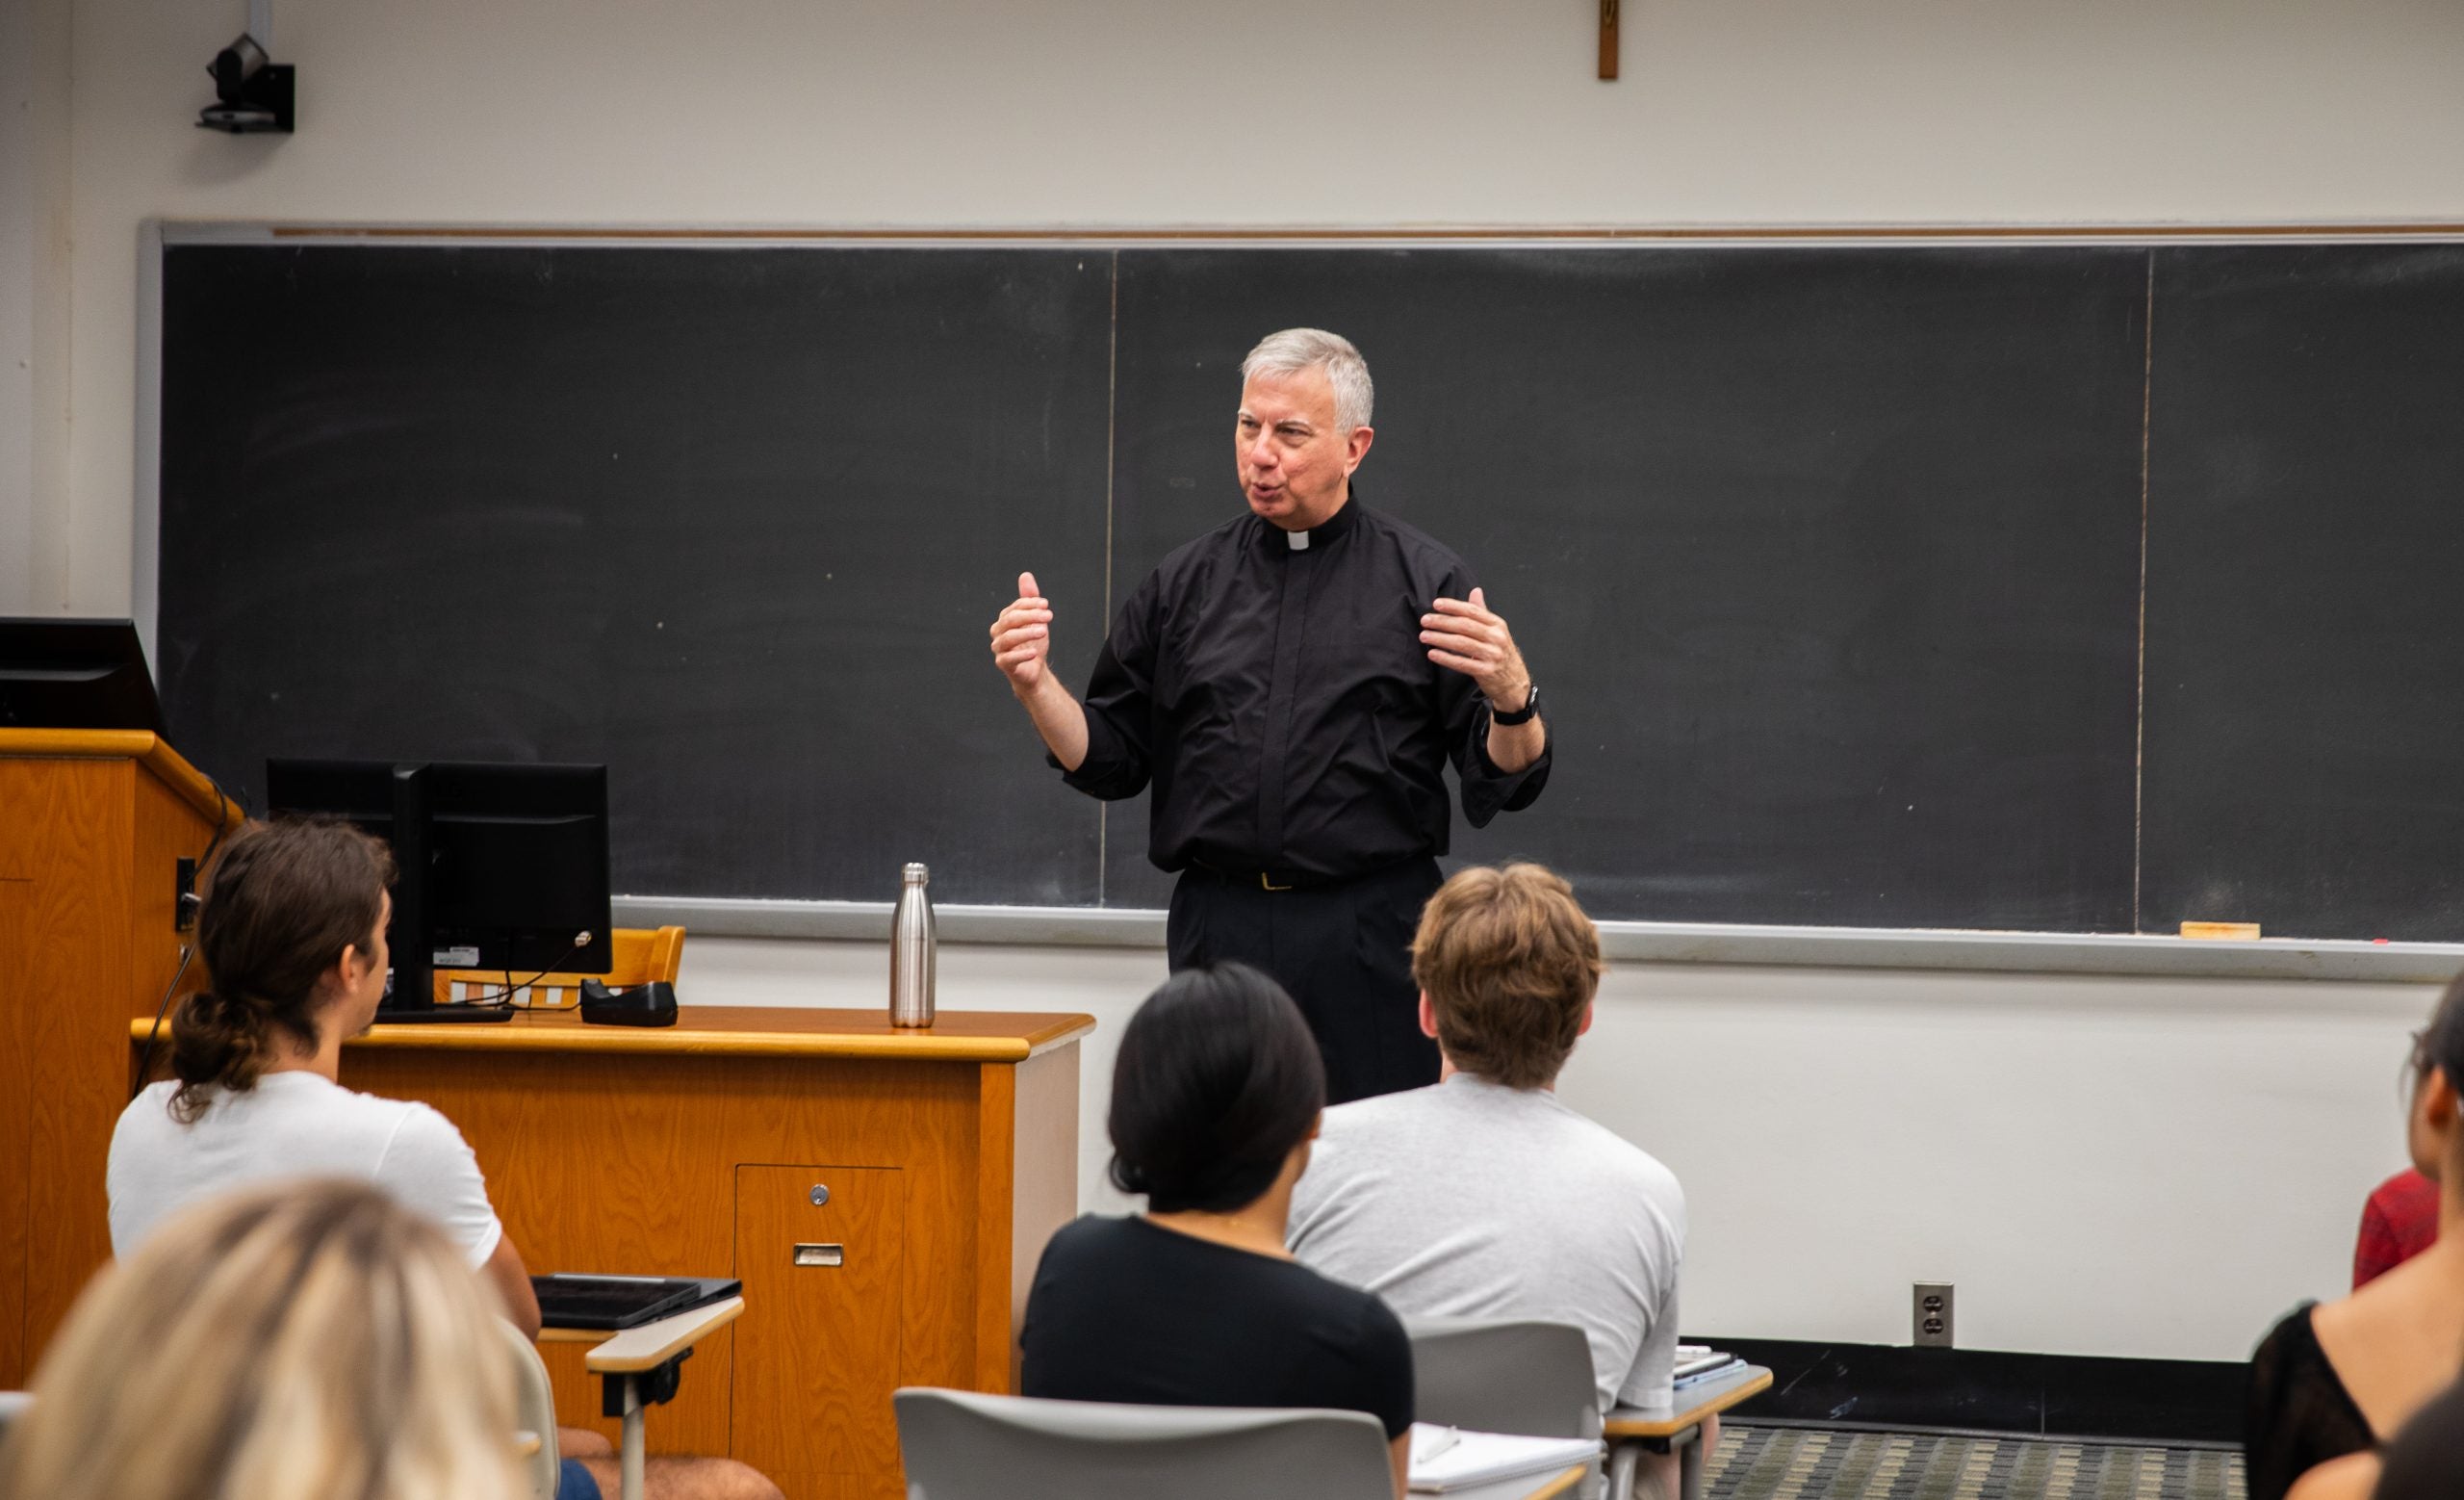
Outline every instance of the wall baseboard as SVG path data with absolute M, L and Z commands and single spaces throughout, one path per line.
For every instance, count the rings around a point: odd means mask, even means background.
M 1773 1387 L 1736 1410 L 1737 1421 L 1926 1429 L 2157 1442 L 2239 1444 L 2247 1367 L 2246 1362 L 2086 1357 L 1786 1340 L 1724 1338 L 1688 1333 L 1686 1341 L 1712 1344 L 1775 1371 Z

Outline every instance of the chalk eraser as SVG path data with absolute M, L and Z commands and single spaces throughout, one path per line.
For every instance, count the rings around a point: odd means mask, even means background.
M 2260 924 L 2252 922 L 2212 921 L 2183 921 L 2180 925 L 2180 936 L 2187 939 L 2236 940 L 2258 940 L 2261 936 Z

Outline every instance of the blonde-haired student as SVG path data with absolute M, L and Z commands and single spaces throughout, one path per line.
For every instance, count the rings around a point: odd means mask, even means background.
M 459 1252 L 430 1224 L 365 1183 L 323 1179 L 262 1185 L 194 1206 L 167 1221 L 138 1254 L 106 1270 L 86 1291 L 38 1369 L 32 1407 L 0 1453 L 0 1494 L 12 1500 L 522 1500 L 526 1494 L 513 1445 L 514 1376 L 493 1305 Z

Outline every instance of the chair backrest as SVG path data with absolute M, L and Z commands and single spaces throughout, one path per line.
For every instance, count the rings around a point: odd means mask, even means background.
M 516 1379 L 515 1428 L 537 1435 L 540 1448 L 525 1461 L 525 1471 L 534 1500 L 556 1500 L 560 1464 L 553 1397 L 549 1373 L 533 1341 L 511 1323 L 498 1320 L 513 1358 Z
M 1422 1421 L 1480 1431 L 1542 1436 L 1598 1438 L 1603 1432 L 1594 1369 L 1584 1332 L 1570 1325 L 1541 1321 L 1412 1317 L 1404 1320 L 1414 1356 L 1416 1417 Z
M 909 1500 L 1085 1500 L 1089 1497 L 1171 1496 L 1173 1500 L 1392 1500 L 1394 1485 L 1388 1442 L 1378 1419 L 1362 1412 L 1305 1409 L 1182 1408 L 1071 1402 L 911 1387 L 894 1393 Z
M 19 1391 L 0 1391 L 0 1441 L 5 1441 L 10 1430 L 31 1406 L 33 1398 L 30 1393 Z
M 610 929 L 611 968 L 602 981 L 613 991 L 654 981 L 675 983 L 680 971 L 681 949 L 687 929 L 679 924 L 653 929 Z M 491 1000 L 501 999 L 507 976 L 497 970 L 437 970 L 433 976 L 435 1000 L 440 1004 L 459 1003 L 482 996 Z M 580 975 L 553 973 L 542 975 L 533 981 L 528 973 L 518 973 L 513 980 L 525 993 L 514 998 L 543 1006 L 567 1006 L 576 1003 Z

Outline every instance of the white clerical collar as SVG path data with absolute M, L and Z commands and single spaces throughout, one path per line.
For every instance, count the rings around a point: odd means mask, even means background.
M 1307 550 L 1310 545 L 1310 532 L 1304 530 L 1284 532 L 1290 550 L 1295 551 Z

